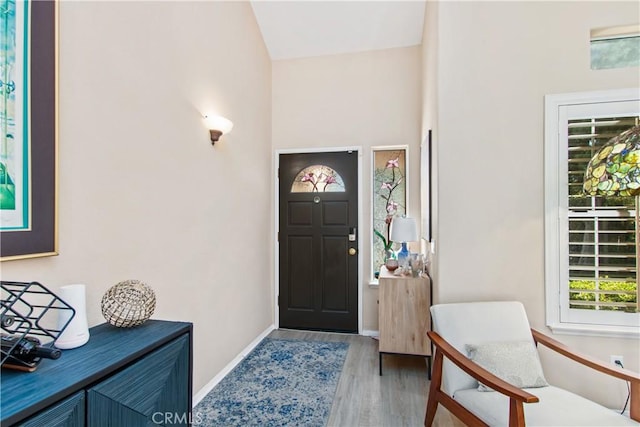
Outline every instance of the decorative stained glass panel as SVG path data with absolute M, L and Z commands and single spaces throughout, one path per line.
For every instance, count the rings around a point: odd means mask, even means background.
M 372 265 L 375 278 L 381 266 L 385 261 L 385 252 L 392 248 L 393 242 L 390 241 L 390 226 L 392 219 L 396 216 L 401 216 L 406 213 L 406 148 L 391 148 L 387 149 L 373 149 L 373 219 L 373 238 Z
M 345 188 L 344 183 L 342 178 L 335 170 L 328 166 L 324 165 L 313 165 L 305 168 L 298 173 L 293 182 L 291 188 L 291 193 L 322 192 L 344 192 Z

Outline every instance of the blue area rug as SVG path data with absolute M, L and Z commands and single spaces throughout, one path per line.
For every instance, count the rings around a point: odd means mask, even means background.
M 193 410 L 194 421 L 199 426 L 323 426 L 327 423 L 332 403 L 349 345 L 343 342 L 332 342 L 287 340 L 264 338 L 253 351 L 222 380 Z

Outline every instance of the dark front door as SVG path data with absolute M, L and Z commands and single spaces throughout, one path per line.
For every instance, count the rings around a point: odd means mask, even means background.
M 343 152 L 292 154 L 280 154 L 279 162 L 279 327 L 286 328 L 333 331 L 358 332 L 358 309 L 357 202 L 357 180 L 358 152 Z

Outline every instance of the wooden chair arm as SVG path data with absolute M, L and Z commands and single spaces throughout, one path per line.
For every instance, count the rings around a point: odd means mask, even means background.
M 630 382 L 640 382 L 640 375 L 632 371 L 614 366 L 610 366 L 601 361 L 586 355 L 577 352 L 571 349 L 564 344 L 536 330 L 531 329 L 532 335 L 536 343 L 541 344 L 568 358 L 598 371 Z
M 526 403 L 534 403 L 539 401 L 538 397 L 527 392 L 510 384 L 491 373 L 474 362 L 456 349 L 441 337 L 440 335 L 433 331 L 428 331 L 427 333 L 432 342 L 444 355 L 461 369 L 480 382 L 500 393 L 505 395 L 512 399 Z

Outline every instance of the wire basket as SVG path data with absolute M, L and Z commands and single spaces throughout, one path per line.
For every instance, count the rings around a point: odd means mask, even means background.
M 155 309 L 155 294 L 152 288 L 140 281 L 136 280 L 127 280 L 116 284 L 106 291 L 102 299 L 101 306 L 103 315 L 107 322 L 117 327 L 132 327 L 140 325 L 150 318 Z
M 41 341 L 44 347 L 52 348 L 55 341 L 69 324 L 75 315 L 75 310 L 68 304 L 43 285 L 37 282 L 22 282 L 0 281 L 0 319 L 2 331 L 8 334 L 14 344 L 10 347 L 5 347 L 3 342 L 1 365 L 21 365 L 21 361 L 11 355 L 22 340 L 30 338 L 32 340 L 38 336 L 37 341 Z M 39 362 L 38 358 L 34 363 L 24 368 L 33 368 Z M 66 319 L 66 322 L 60 322 L 60 319 Z M 61 313 L 66 313 L 64 318 Z

